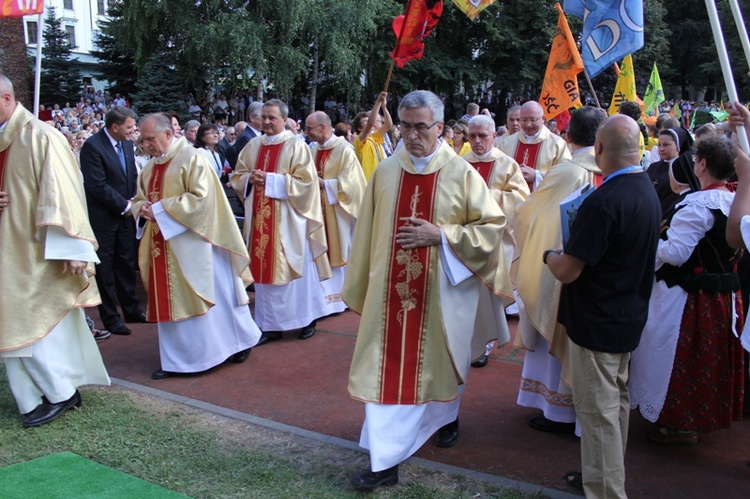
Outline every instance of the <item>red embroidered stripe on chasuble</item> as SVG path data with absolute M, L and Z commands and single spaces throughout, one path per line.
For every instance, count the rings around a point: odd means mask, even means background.
M 251 271 L 256 283 L 263 284 L 273 284 L 276 240 L 274 232 L 276 225 L 276 200 L 267 197 L 263 188 L 256 187 L 253 198 L 252 230 L 250 240 Z M 277 144 L 261 145 L 256 162 L 256 168 L 268 173 L 276 173 L 280 155 L 284 142 Z
M 601 173 L 594 173 L 593 178 L 595 187 L 597 188 L 601 186 L 603 182 L 603 177 Z
M 323 149 L 318 149 L 315 160 L 316 170 L 319 178 L 323 180 L 324 170 L 333 149 L 321 150 Z M 327 202 L 327 196 L 324 189 L 321 189 L 321 204 L 323 207 L 323 213 L 325 214 Z M 326 235 L 330 239 L 330 235 L 328 231 L 328 224 L 325 216 L 323 217 L 323 222 Z M 330 247 L 328 252 L 330 260 Z
M 487 185 L 489 186 L 490 177 L 495 161 L 490 161 L 478 162 L 470 163 L 477 171 L 482 177 Z
M 147 318 L 149 322 L 167 322 L 173 320 L 170 299 L 170 272 L 168 255 L 164 238 L 157 224 L 152 222 L 150 226 L 151 236 L 151 243 L 149 273 L 149 288 L 147 310 Z M 163 187 L 164 175 L 171 161 L 161 164 L 154 164 L 148 187 L 148 199 L 152 204 L 161 200 Z
M 430 246 L 407 250 L 402 248 L 394 241 L 400 227 L 406 225 L 411 216 L 432 222 L 439 172 L 423 175 L 410 174 L 402 170 L 395 213 L 393 240 L 387 278 L 386 310 L 380 399 L 383 404 L 417 404 L 421 367 L 421 357 L 424 327 L 427 316 L 427 310 L 430 256 Z
M 10 148 L 9 147 L 4 150 L 0 152 L 0 191 L 4 191 L 5 181 L 5 170 L 7 155 L 7 153 Z
M 515 161 L 521 166 L 526 166 L 537 170 L 537 162 L 539 153 L 541 146 L 541 142 L 534 144 L 525 144 L 519 140 L 517 146 L 514 157 Z M 533 190 L 533 182 L 527 183 L 531 192 Z

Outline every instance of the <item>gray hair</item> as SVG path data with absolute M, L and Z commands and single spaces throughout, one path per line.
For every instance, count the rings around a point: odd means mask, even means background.
M 8 92 L 12 95 L 10 96 L 15 99 L 14 90 L 12 82 L 4 75 L 0 72 L 0 93 Z
M 490 117 L 486 115 L 476 115 L 470 119 L 469 123 L 469 127 L 474 126 L 487 128 L 489 131 L 494 132 L 495 130 L 495 124 L 494 120 Z
M 260 118 L 262 110 L 264 104 L 259 101 L 253 101 L 249 106 L 246 113 L 247 114 L 247 118 L 251 117 Z
M 403 109 L 427 108 L 431 111 L 433 120 L 441 122 L 444 120 L 444 104 L 437 95 L 429 91 L 422 90 L 418 90 L 409 93 L 401 99 L 398 108 L 399 112 Z
M 113 125 L 120 125 L 124 124 L 127 119 L 131 118 L 137 121 L 137 115 L 132 109 L 122 106 L 116 106 L 107 112 L 105 119 L 105 127 L 109 128 Z
M 152 113 L 146 115 L 140 120 L 139 127 L 143 127 L 145 123 L 153 122 L 155 130 L 154 131 L 158 133 L 163 132 L 168 130 L 174 135 L 174 129 L 171 122 L 171 117 L 168 116 L 162 113 Z
M 282 118 L 284 119 L 288 118 L 288 106 L 282 101 L 278 99 L 271 99 L 263 104 L 263 108 L 270 106 L 274 106 L 278 108 L 280 112 Z
M 189 120 L 184 126 L 184 130 L 186 131 L 191 128 L 194 127 L 200 127 L 200 122 L 196 120 Z
M 520 113 L 521 107 L 520 105 L 514 105 L 508 109 L 506 115 L 506 117 L 510 115 L 509 114 L 518 110 Z

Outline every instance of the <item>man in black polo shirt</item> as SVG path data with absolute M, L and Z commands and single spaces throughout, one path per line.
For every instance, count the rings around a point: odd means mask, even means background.
M 595 146 L 595 157 L 604 177 L 604 183 L 581 204 L 564 250 L 547 250 L 544 259 L 553 275 L 563 283 L 558 319 L 566 328 L 571 341 L 569 362 L 572 368 L 573 399 L 582 434 L 581 443 L 582 475 L 572 474 L 565 478 L 572 485 L 581 484 L 587 497 L 626 497 L 624 461 L 630 404 L 627 383 L 630 354 L 637 346 L 646 320 L 653 279 L 661 211 L 658 199 L 648 178 L 639 164 L 639 128 L 635 121 L 624 115 L 613 115 L 603 122 L 598 131 Z

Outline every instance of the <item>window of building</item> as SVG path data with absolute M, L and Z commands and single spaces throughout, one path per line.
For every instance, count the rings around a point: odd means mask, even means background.
M 64 9 L 73 10 L 73 0 L 63 0 L 63 5 Z
M 102 16 L 106 15 L 107 0 L 98 0 L 97 3 L 97 14 Z
M 73 26 L 67 25 L 69 26 L 65 26 L 65 30 L 68 42 L 68 45 L 72 48 L 73 48 L 77 47 L 75 33 L 75 27 Z
M 37 22 L 33 21 L 26 21 L 27 35 L 27 44 L 37 44 Z

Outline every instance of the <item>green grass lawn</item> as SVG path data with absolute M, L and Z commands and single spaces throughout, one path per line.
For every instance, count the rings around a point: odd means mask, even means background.
M 367 455 L 200 411 L 154 397 L 118 388 L 90 388 L 82 390 L 83 406 L 42 427 L 23 429 L 14 399 L 8 388 L 4 364 L 0 363 L 0 467 L 64 451 L 69 451 L 112 468 L 192 497 L 339 498 L 363 496 L 347 483 L 349 476 L 368 465 Z M 401 467 L 401 485 L 376 491 L 371 497 L 428 498 L 464 498 L 487 497 L 510 498 L 534 497 L 515 490 L 501 488 L 494 485 L 445 474 L 407 464 Z

